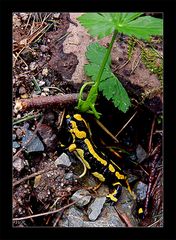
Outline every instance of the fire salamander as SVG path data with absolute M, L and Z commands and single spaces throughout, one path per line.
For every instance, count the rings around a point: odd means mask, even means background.
M 71 134 L 72 138 L 72 142 L 68 148 L 69 152 L 74 152 L 76 155 L 82 162 L 86 169 L 90 170 L 92 175 L 101 181 L 106 183 L 113 188 L 113 192 L 107 195 L 107 199 L 112 203 L 116 203 L 120 197 L 122 189 L 122 185 L 126 187 L 129 191 L 132 194 L 127 178 L 120 167 L 106 156 L 104 153 L 98 151 L 97 147 L 91 142 L 90 137 L 90 132 L 87 123 L 80 114 L 76 114 L 72 115 L 66 115 L 66 123 L 68 130 Z

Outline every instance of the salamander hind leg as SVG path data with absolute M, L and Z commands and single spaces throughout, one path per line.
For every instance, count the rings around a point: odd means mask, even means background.
M 122 186 L 120 182 L 118 182 L 112 185 L 115 187 L 114 191 L 106 196 L 107 198 L 107 202 L 110 202 L 112 206 L 114 204 L 118 201 L 118 200 L 121 194 L 122 190 Z

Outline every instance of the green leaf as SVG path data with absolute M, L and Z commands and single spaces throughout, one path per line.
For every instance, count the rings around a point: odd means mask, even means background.
M 106 52 L 106 48 L 104 48 L 97 43 L 96 43 L 89 45 L 87 48 L 86 56 L 89 61 L 89 62 L 93 62 L 97 64 L 101 64 L 102 60 L 104 57 Z M 109 56 L 107 63 L 109 65 L 111 61 L 110 57 Z M 97 56 L 97 52 L 99 53 Z
M 88 29 L 89 34 L 95 37 L 96 36 L 98 36 L 98 38 L 102 38 L 105 36 L 109 35 L 114 31 L 115 27 L 113 23 L 113 21 L 109 13 L 107 14 L 89 13 L 85 13 L 87 14 L 84 14 L 79 17 L 78 18 L 79 22 L 86 28 Z
M 130 22 L 124 23 L 123 23 L 120 25 L 118 27 L 119 32 L 123 32 L 125 34 L 129 35 L 133 35 L 138 38 L 147 39 L 152 35 L 162 35 L 163 33 L 163 21 L 160 19 L 149 16 L 143 16 L 145 17 L 140 17 Z
M 129 108 L 131 104 L 127 93 L 125 89 L 122 85 L 121 83 L 112 72 L 108 79 L 106 79 L 102 80 L 102 81 L 99 88 L 103 93 L 103 94 L 108 100 L 112 99 L 113 102 L 115 107 L 118 107 L 118 109 L 125 113 Z
M 126 91 L 120 82 L 117 78 L 112 72 L 109 65 L 110 65 L 111 59 L 109 59 L 108 63 L 105 68 L 102 75 L 99 87 L 99 89 L 108 100 L 112 100 L 112 103 L 113 101 L 115 107 L 118 107 L 120 111 L 126 112 L 130 106 L 131 105 L 130 100 Z M 90 63 L 85 65 L 85 71 L 87 75 L 91 77 L 93 81 L 95 81 L 98 74 L 99 70 L 102 60 L 102 54 L 104 54 L 107 50 L 105 47 L 101 46 L 97 43 L 92 43 L 87 49 L 86 56 L 88 56 L 88 59 Z
M 163 20 L 149 16 L 147 16 L 139 17 L 144 13 L 137 12 L 133 12 L 135 13 L 88 13 L 81 15 L 83 16 L 78 17 L 78 19 L 83 26 L 88 29 L 89 34 L 93 36 L 98 36 L 98 38 L 102 38 L 106 36 L 111 34 L 115 29 L 119 32 L 129 35 L 133 35 L 138 38 L 147 39 L 152 35 L 162 35 L 163 33 Z

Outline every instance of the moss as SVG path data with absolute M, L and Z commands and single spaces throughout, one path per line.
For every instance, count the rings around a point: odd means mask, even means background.
M 156 51 L 156 50 L 150 47 L 151 48 L 149 48 L 146 47 L 141 49 L 142 60 L 145 66 L 149 69 L 151 73 L 153 73 L 157 75 L 158 79 L 162 81 L 163 79 L 163 61 Z

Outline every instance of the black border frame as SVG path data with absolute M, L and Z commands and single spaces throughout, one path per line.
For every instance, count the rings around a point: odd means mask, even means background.
M 0 108 L 1 112 L 0 117 L 1 136 L 0 155 L 0 174 L 1 178 L 0 183 L 0 239 L 92 239 L 155 239 L 176 239 L 176 230 L 175 226 L 176 220 L 176 207 L 175 186 L 176 180 L 174 175 L 176 167 L 176 162 L 175 141 L 174 136 L 176 136 L 176 101 L 174 101 L 176 86 L 176 60 L 175 56 L 176 44 L 176 2 L 171 0 L 162 1 L 158 0 L 109 0 L 105 1 L 97 0 L 78 0 L 36 1 L 0 0 L 0 27 L 1 31 L 0 40 L 0 57 L 1 55 L 0 72 L 1 76 L 0 81 L 0 87 L 1 95 Z M 48 12 L 98 12 L 131 11 L 154 12 L 164 12 L 164 228 L 158 228 L 90 228 L 51 228 L 45 227 L 37 228 L 12 228 L 12 221 L 11 211 L 12 203 L 12 199 L 11 195 L 12 189 L 11 161 L 12 157 L 11 151 L 12 121 L 12 42 L 12 12 L 26 12 L 24 11 L 37 12 L 45 11 Z

